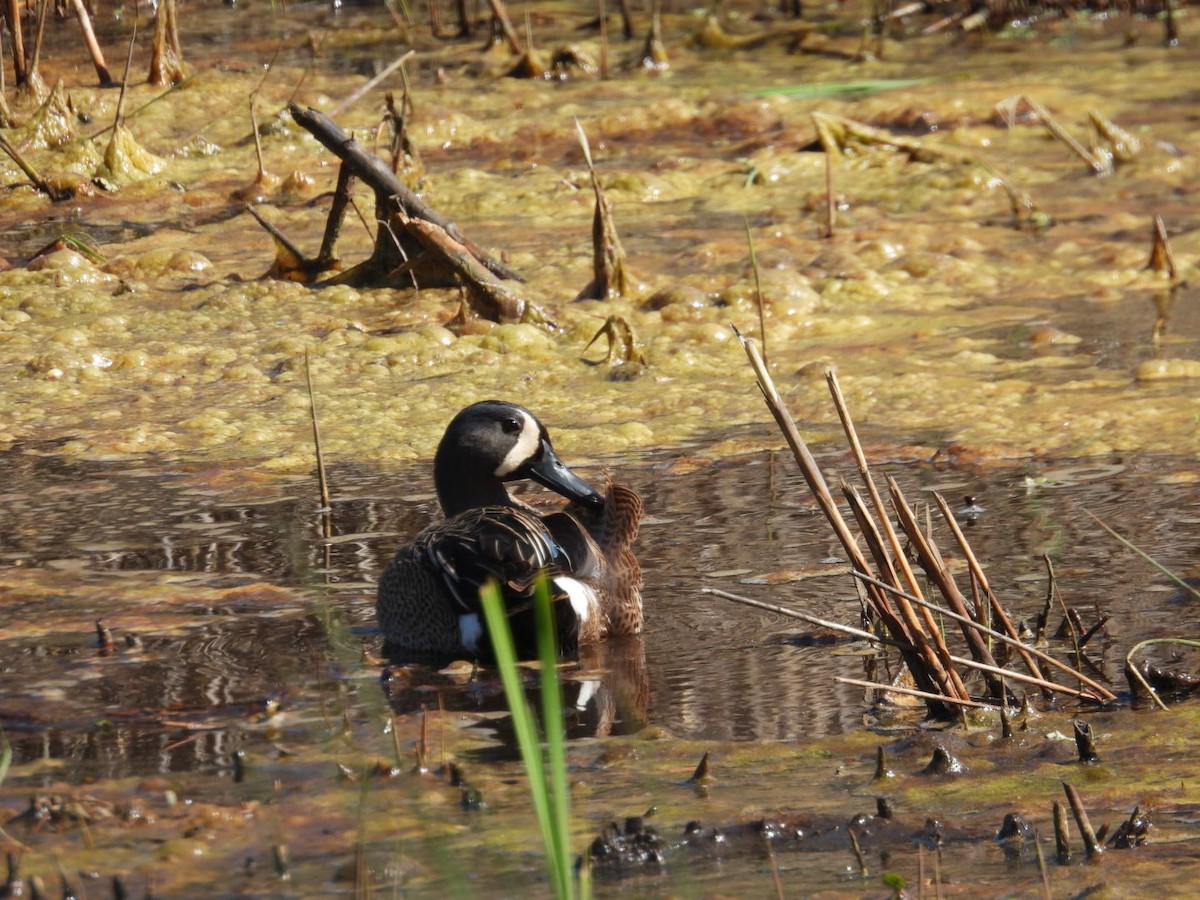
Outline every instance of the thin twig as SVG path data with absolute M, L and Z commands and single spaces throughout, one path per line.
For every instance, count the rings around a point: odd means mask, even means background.
M 598 0 L 599 16 L 599 38 L 600 42 L 599 75 L 602 80 L 607 80 L 609 76 L 609 47 L 607 21 L 607 12 L 604 0 Z
M 868 688 L 884 692 L 899 693 L 925 699 L 932 699 L 952 703 L 956 705 L 975 708 L 998 709 L 996 704 L 973 700 L 967 700 L 956 698 L 948 698 L 943 695 L 899 686 L 884 684 L 867 680 L 857 679 L 840 676 L 834 676 L 833 680 L 838 683 Z
M 766 402 L 793 454 L 810 489 L 855 568 L 868 573 L 871 569 L 842 515 L 816 462 L 799 432 L 779 393 L 753 340 L 742 335 L 737 329 L 733 328 L 735 334 L 741 342 L 758 379 L 758 384 Z
M 1028 675 L 999 667 L 990 665 L 966 658 L 952 655 L 950 659 L 958 665 L 976 669 L 983 672 L 1002 676 L 1057 692 L 1062 693 L 1082 699 L 1100 703 L 1100 698 L 1088 692 L 1060 685 Z
M 798 619 L 817 626 L 837 631 L 859 639 L 897 647 L 901 646 L 898 641 L 882 637 L 871 632 L 821 618 L 789 608 L 761 601 L 715 588 L 701 588 L 702 592 L 721 597 L 732 601 L 766 610 L 786 617 Z
M 1019 640 L 1017 629 L 992 590 L 984 572 L 948 505 L 940 493 L 935 492 L 934 497 L 953 536 L 966 560 L 974 581 L 987 598 L 994 617 L 1002 624 L 1004 633 L 1008 635 L 1012 646 L 1018 650 L 1031 674 L 1044 678 L 1039 666 L 1033 661 L 1026 645 Z
M 750 261 L 754 280 L 760 328 L 761 353 L 765 364 L 769 366 L 769 360 L 767 348 L 764 301 L 760 277 L 760 272 L 755 252 L 753 239 L 748 219 L 744 217 L 743 220 L 747 239 Z
M 860 877 L 865 879 L 869 874 L 869 870 L 866 864 L 865 858 L 856 832 L 852 829 L 847 832 L 851 843 L 851 848 L 856 860 Z
M 96 38 L 90 17 L 83 0 L 71 0 L 71 4 L 79 22 L 84 37 L 84 41 L 92 58 L 94 67 L 101 87 L 111 87 L 113 82 L 105 62 L 102 51 Z
M 1172 282 L 1176 280 L 1178 271 L 1168 237 L 1164 221 L 1160 214 L 1155 214 L 1153 222 L 1152 237 L 1152 249 L 1146 268 L 1155 271 L 1166 271 Z
M 322 511 L 328 511 L 331 507 L 331 502 L 322 448 L 316 404 L 311 373 L 309 350 L 305 347 L 305 370 L 310 406 L 310 411 L 317 468 L 321 505 Z
M 502 0 L 487 0 L 493 16 L 500 26 L 503 35 L 513 55 L 520 55 L 523 51 L 520 41 Z
M 37 75 L 39 66 L 47 12 L 50 6 L 49 0 L 41 0 L 37 6 L 36 30 L 32 56 L 28 69 L 31 77 Z M 10 28 L 18 28 L 22 26 L 18 23 L 9 23 Z
M 1196 598 L 1200 600 L 1200 589 L 1182 578 L 1158 562 L 1152 557 L 1110 527 L 1102 520 L 1085 508 L 1084 512 L 1094 521 L 1120 543 L 1147 562 L 1172 581 Z
M 947 604 L 956 614 L 961 630 L 974 658 L 985 666 L 984 671 L 990 671 L 987 667 L 995 667 L 995 662 L 987 646 L 975 628 L 976 623 L 970 616 L 964 599 L 931 537 L 931 524 L 928 515 L 925 530 L 920 528 L 895 479 L 888 475 L 888 483 L 893 503 L 905 532 L 916 552 L 919 560 L 928 577 L 935 583 Z M 990 693 L 999 700 L 1004 696 L 1002 686 L 996 679 L 988 678 L 987 682 Z M 921 607 L 931 634 L 935 633 L 931 613 L 928 607 Z M 939 642 L 937 646 L 942 653 L 944 645 Z
M 1054 117 L 1040 102 L 1025 94 L 1023 98 L 1030 109 L 1040 120 L 1050 134 L 1087 164 L 1094 174 L 1108 174 L 1111 170 L 1111 163 L 1091 152 L 1062 127 Z
M 843 633 L 864 640 L 899 647 L 903 646 L 900 642 L 883 637 L 864 630 L 826 620 L 795 610 L 714 588 L 702 588 L 704 592 L 747 605 L 767 610 L 789 618 L 793 618 Z M 949 661 L 965 667 L 1003 676 L 1082 699 L 1097 701 L 1101 699 L 1092 694 L 1041 679 L 960 657 L 949 655 Z M 925 692 L 929 696 L 940 696 L 948 702 L 955 702 L 969 697 L 956 698 Z
M 298 260 L 302 261 L 306 259 L 302 251 L 275 226 L 262 216 L 252 204 L 247 204 L 245 208 L 265 230 L 291 254 Z
M 1157 644 L 1179 644 L 1195 648 L 1200 646 L 1200 641 L 1177 638 L 1159 638 L 1144 640 L 1133 646 L 1127 653 L 1125 671 L 1132 674 L 1139 682 L 1162 711 L 1167 711 L 1167 706 L 1151 687 L 1133 661 L 1133 656 L 1145 646 Z
M 825 154 L 825 188 L 826 194 L 825 219 L 820 237 L 827 239 L 832 239 L 834 232 L 836 209 L 836 204 L 834 196 L 833 177 L 833 155 L 827 148 Z
M 831 369 L 825 372 L 828 388 L 862 480 L 870 496 L 875 512 L 875 520 L 881 525 L 891 551 L 889 556 L 876 540 L 871 540 L 873 553 L 882 571 L 890 576 L 893 583 L 899 586 L 891 560 L 898 566 L 910 593 L 919 596 L 921 592 L 918 582 L 885 508 L 879 491 L 871 475 L 864 452 L 836 375 Z M 966 697 L 967 691 L 955 673 L 947 670 L 945 658 L 948 652 L 941 640 L 935 624 L 926 611 L 920 617 L 903 598 L 897 595 L 897 606 L 908 636 L 946 695 Z M 872 532 L 870 517 L 855 507 L 856 518 L 864 535 Z
M 351 106 L 405 63 L 416 55 L 416 51 L 410 49 L 391 63 L 382 71 L 349 95 L 335 106 L 328 114 L 332 119 Z
M 125 123 L 124 104 L 130 76 L 133 54 L 137 32 L 136 22 L 133 27 L 127 52 L 127 57 L 117 102 L 113 128 L 121 126 Z
M 919 560 L 928 577 L 935 582 L 946 601 L 962 616 L 966 613 L 965 605 L 956 585 L 941 561 L 935 547 L 925 534 L 904 497 L 896 480 L 889 475 L 887 481 L 893 505 L 911 545 L 916 549 Z M 927 608 L 920 607 L 931 642 L 944 663 L 947 650 L 931 614 Z M 946 667 L 957 689 L 961 686 L 961 681 L 952 667 Z M 972 645 L 972 652 L 982 659 L 990 657 L 985 648 L 980 654 L 980 648 Z M 964 630 L 964 635 L 970 643 L 973 636 L 978 638 L 973 631 Z M 997 686 L 989 684 L 995 696 L 1000 697 Z
M 762 834 L 766 852 L 771 871 L 773 884 L 777 900 L 784 900 L 785 896 L 779 869 L 768 830 L 764 828 Z
M 914 677 L 925 683 L 921 686 L 931 688 L 936 683 L 939 693 L 950 696 L 966 696 L 965 687 L 959 687 L 961 680 L 949 673 L 948 652 L 929 614 L 922 609 L 919 613 L 903 596 L 895 595 L 895 614 L 889 607 L 886 593 L 865 591 L 872 610 L 881 618 L 890 633 L 913 647 L 916 658 L 910 661 Z M 893 554 L 886 549 L 875 520 L 865 506 L 860 494 L 843 480 L 842 489 L 854 515 L 860 531 L 880 569 L 887 574 L 890 582 L 897 580 L 891 560 L 903 556 L 903 550 L 898 550 Z M 885 527 L 890 527 L 890 521 L 884 518 Z
M 52 185 L 20 152 L 7 138 L 4 134 L 0 132 L 0 149 L 13 160 L 26 176 L 34 187 L 55 201 L 67 199 L 72 195 L 72 191 L 65 191 Z
M 392 747 L 397 767 L 402 766 L 404 762 L 404 755 L 399 735 L 396 717 L 393 715 L 389 717 L 389 729 L 392 740 Z M 419 755 L 420 749 L 418 746 L 418 768 L 422 768 Z
M 1075 678 L 1110 701 L 1116 699 L 1115 695 L 1097 682 L 1084 676 L 1077 670 L 1039 649 L 1023 644 L 1020 640 L 966 619 L 976 630 L 997 640 L 1015 647 L 1022 648 L 1031 655 Z M 959 614 L 926 600 L 910 595 L 906 599 L 919 605 L 926 606 L 940 615 L 957 620 L 963 619 Z M 852 572 L 855 578 L 872 583 L 885 590 L 894 592 L 898 590 L 864 573 Z
M 1046 900 L 1052 900 L 1053 895 L 1050 888 L 1049 875 L 1039 835 L 1035 830 L 1034 835 L 1034 848 L 1036 853 L 1042 888 L 1042 897 Z
M 252 127 L 252 131 L 255 148 L 258 171 L 257 179 L 260 184 L 265 180 L 266 172 L 263 157 L 261 138 L 257 117 L 257 90 L 249 95 L 249 111 Z
M 870 473 L 868 463 L 835 372 L 827 370 L 825 374 L 827 385 L 861 479 L 871 499 L 876 518 L 882 526 L 890 547 L 892 557 L 898 565 L 911 594 L 920 595 L 919 585 L 902 546 L 885 508 L 882 497 Z

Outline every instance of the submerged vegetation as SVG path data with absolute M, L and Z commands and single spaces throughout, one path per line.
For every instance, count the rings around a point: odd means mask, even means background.
M 8 893 L 171 896 L 438 893 L 867 893 L 1168 891 L 1195 854 L 1195 667 L 1161 643 L 1194 617 L 1175 595 L 1140 596 L 1116 551 L 1075 555 L 1091 522 L 1036 498 L 1057 488 L 1039 475 L 1068 455 L 1131 471 L 1148 452 L 1184 456 L 1171 472 L 1137 471 L 1158 486 L 1195 484 L 1200 356 L 1195 197 L 1200 140 L 1187 89 L 1200 75 L 1184 2 L 1034 3 L 630 5 L 486 4 L 159 7 L 152 28 L 127 9 L 71 9 L 79 26 L 16 3 L 0 113 L 6 259 L 0 272 L 0 463 L 14 520 L 0 544 L 0 842 L 9 860 Z M 637 470 L 652 494 L 648 645 L 677 629 L 666 649 L 615 641 L 561 667 L 546 647 L 538 675 L 502 659 L 499 675 L 462 663 L 437 672 L 380 661 L 367 598 L 386 551 L 427 519 L 426 483 L 400 464 L 428 457 L 450 409 L 498 393 L 546 411 L 571 456 Z M 778 422 L 797 420 L 816 453 L 844 421 L 856 470 L 887 466 L 894 527 L 871 480 L 836 501 L 807 475 L 855 573 L 816 586 L 784 538 L 811 517 L 808 495 L 788 491 L 732 325 L 763 343 L 756 376 Z M 927 465 L 956 487 L 1015 459 L 1027 463 L 1021 563 L 996 573 L 965 516 L 931 487 L 939 524 L 914 501 Z M 1097 514 L 1119 534 L 1136 508 L 1148 557 L 1162 534 L 1142 498 L 1114 491 Z M 739 736 L 771 717 L 791 719 L 788 741 L 715 739 L 714 707 Z M 318 456 L 343 476 L 310 500 L 314 396 L 322 409 Z M 1194 540 L 1161 563 L 1194 605 Z M 1068 601 L 1058 583 L 1085 570 L 1104 588 Z M 1044 558 L 1044 598 L 1019 589 L 1034 550 Z M 814 569 L 829 569 L 824 535 L 806 531 Z M 717 600 L 732 579 L 759 610 Z M 656 669 L 687 653 L 703 676 Z M 351 476 L 384 467 L 392 493 Z M 544 748 L 525 695 L 539 693 Z M 817 623 L 779 636 L 785 615 Z M 795 672 L 809 652 L 829 667 Z

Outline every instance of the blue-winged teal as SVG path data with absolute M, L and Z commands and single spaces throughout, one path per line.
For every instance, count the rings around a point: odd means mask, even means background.
M 635 491 L 607 480 L 603 496 L 577 476 L 557 457 L 543 424 L 525 408 L 502 401 L 483 401 L 465 408 L 452 419 L 434 457 L 434 482 L 445 520 L 431 525 L 400 549 L 379 580 L 376 611 L 388 652 L 472 659 L 491 656 L 479 601 L 479 588 L 493 578 L 500 585 L 518 650 L 524 656 L 537 655 L 532 596 L 536 575 L 544 569 L 550 578 L 560 648 L 567 651 L 610 634 L 639 634 L 643 623 L 640 568 L 631 548 L 640 526 L 642 503 Z M 573 501 L 565 510 L 542 514 L 512 497 L 503 482 L 530 478 Z

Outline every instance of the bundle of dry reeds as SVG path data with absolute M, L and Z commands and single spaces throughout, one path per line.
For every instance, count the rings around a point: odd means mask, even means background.
M 923 526 L 893 477 L 887 477 L 887 490 L 895 525 L 871 473 L 834 373 L 828 370 L 826 378 L 862 482 L 862 490 L 841 479 L 839 486 L 858 530 L 852 530 L 778 392 L 755 342 L 738 333 L 757 377 L 759 387 L 812 492 L 850 560 L 863 605 L 864 629 L 826 621 L 805 613 L 716 590 L 711 593 L 896 648 L 916 687 L 843 679 L 885 692 L 904 693 L 922 698 L 931 716 L 952 717 L 966 706 L 1007 706 L 1014 698 L 1006 686 L 1010 681 L 1027 684 L 1047 695 L 1064 694 L 1082 702 L 1101 704 L 1117 699 L 1110 690 L 1070 665 L 1024 642 L 992 589 L 945 499 L 934 493 L 935 503 L 967 567 L 970 599 L 963 593 L 932 536 L 932 525 Z M 937 620 L 956 623 L 968 656 L 953 654 Z M 929 585 L 941 595 L 940 603 L 927 600 L 905 549 L 911 549 Z M 1003 648 L 1003 659 L 1019 660 L 1026 671 L 1016 671 L 997 663 L 992 648 Z M 1050 678 L 1053 669 L 1059 670 L 1061 683 Z M 973 696 L 967 685 L 979 685 Z

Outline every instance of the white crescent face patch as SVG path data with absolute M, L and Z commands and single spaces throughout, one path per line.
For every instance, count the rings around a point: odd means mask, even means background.
M 528 412 L 521 410 L 517 412 L 523 423 L 516 442 L 512 448 L 506 455 L 494 473 L 496 477 L 503 479 L 519 468 L 535 455 L 540 445 L 540 429 L 538 424 Z

